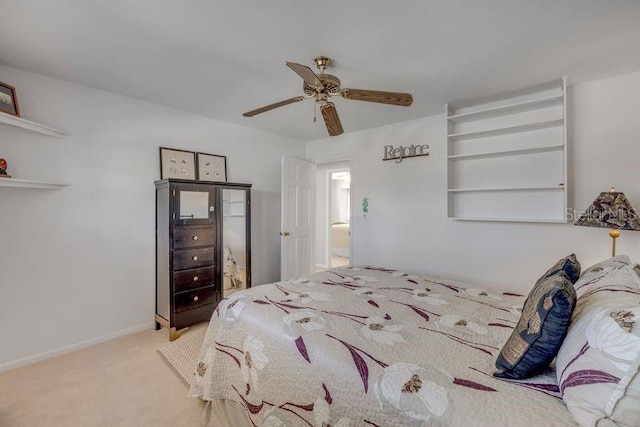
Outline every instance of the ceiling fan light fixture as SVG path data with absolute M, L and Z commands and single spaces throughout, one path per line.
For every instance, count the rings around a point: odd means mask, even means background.
M 328 57 L 323 55 L 319 55 L 314 58 L 314 61 L 318 69 L 322 71 L 323 73 L 325 69 L 332 64 L 333 60 L 332 59 Z

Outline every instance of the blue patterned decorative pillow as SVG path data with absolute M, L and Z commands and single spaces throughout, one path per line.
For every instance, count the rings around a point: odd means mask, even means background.
M 501 351 L 495 364 L 498 369 L 494 376 L 500 378 L 519 379 L 528 378 L 537 374 L 546 369 L 557 354 L 567 332 L 576 300 L 576 293 L 570 278 L 562 270 L 557 273 L 540 279 L 533 288 L 526 301 L 519 322 Z
M 558 273 L 562 271 L 567 275 L 573 285 L 580 277 L 581 273 L 581 266 L 574 253 L 561 259 L 552 266 L 539 280 L 540 280 Z

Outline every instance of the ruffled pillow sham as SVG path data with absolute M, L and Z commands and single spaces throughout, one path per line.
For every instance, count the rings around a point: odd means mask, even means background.
M 578 299 L 569 330 L 557 356 L 556 367 L 558 382 L 563 398 L 575 420 L 582 426 L 640 426 L 640 278 L 637 273 L 637 266 L 631 265 L 628 256 L 618 256 L 590 267 L 575 284 Z

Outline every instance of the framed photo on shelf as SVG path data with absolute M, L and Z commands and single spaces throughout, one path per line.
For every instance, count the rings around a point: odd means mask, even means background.
M 10 114 L 15 116 L 20 117 L 20 113 L 15 88 L 7 84 L 0 82 L 0 112 Z
M 196 179 L 195 152 L 160 147 L 161 179 L 175 178 L 179 179 L 194 180 Z
M 198 180 L 202 181 L 221 182 L 227 182 L 226 163 L 226 156 L 214 155 L 203 153 L 197 153 L 198 176 Z

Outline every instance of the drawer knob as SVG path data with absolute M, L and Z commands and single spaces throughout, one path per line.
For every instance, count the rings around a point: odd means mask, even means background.
M 197 282 L 199 280 L 198 276 L 194 276 L 193 279 L 194 282 Z
M 192 259 L 194 261 L 198 261 L 199 257 L 198 259 L 198 256 L 193 256 Z
M 191 238 L 195 241 L 196 241 L 200 238 L 196 235 L 195 235 Z
M 199 297 L 197 296 L 196 297 L 195 295 L 194 300 L 196 303 L 199 299 Z

